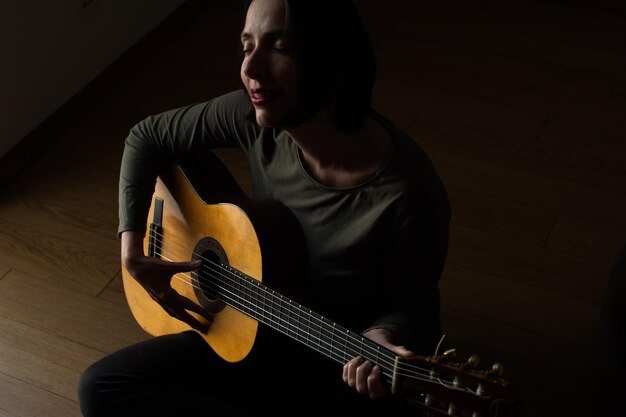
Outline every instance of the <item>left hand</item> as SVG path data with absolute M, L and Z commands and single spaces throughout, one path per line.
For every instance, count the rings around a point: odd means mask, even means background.
M 379 399 L 383 397 L 387 394 L 387 390 L 384 386 L 381 379 L 381 370 L 379 366 L 375 365 L 359 356 L 346 363 L 343 368 L 343 381 L 362 395 L 366 395 L 371 399 Z M 393 352 L 397 355 L 403 358 L 414 356 L 413 352 L 409 351 L 406 347 L 393 344 L 393 334 L 386 329 L 371 329 L 362 335 Z

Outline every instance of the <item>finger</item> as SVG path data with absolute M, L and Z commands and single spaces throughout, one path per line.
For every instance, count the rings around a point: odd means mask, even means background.
M 182 305 L 175 306 L 168 305 L 164 306 L 164 308 L 171 316 L 185 323 L 194 329 L 204 334 L 208 333 L 209 325 L 202 323 L 186 311 Z
M 382 375 L 380 366 L 376 365 L 372 369 L 367 379 L 368 391 L 370 399 L 380 399 L 386 395 L 386 390 L 382 384 L 381 375 Z
M 202 266 L 202 260 L 192 260 L 194 261 L 182 262 L 171 262 L 167 261 L 166 264 L 169 271 L 174 272 L 187 272 L 195 270 Z
M 208 333 L 209 325 L 202 323 L 190 314 L 185 310 L 181 308 L 181 309 L 177 311 L 178 315 L 178 319 L 184 322 L 194 329 L 204 334 Z
M 208 325 L 202 323 L 186 311 L 185 306 L 182 300 L 187 299 L 171 289 L 171 291 L 161 294 L 160 298 L 158 301 L 159 303 L 169 315 L 187 324 L 191 327 L 203 333 L 208 331 Z
M 211 324 L 213 320 L 213 316 L 203 308 L 186 297 L 180 295 L 179 298 L 180 302 L 183 303 L 185 309 L 196 313 L 200 315 L 206 319 Z
M 369 395 L 368 382 L 369 376 L 373 366 L 372 362 L 366 361 L 358 366 L 356 372 L 356 389 L 358 393 L 365 395 Z
M 400 357 L 406 358 L 410 357 L 415 356 L 415 354 L 404 346 L 400 346 L 393 345 L 389 346 L 390 350 Z
M 357 357 L 352 360 L 347 364 L 348 368 L 347 373 L 348 371 L 348 382 L 347 380 L 348 385 L 352 388 L 356 388 L 356 374 L 358 366 L 363 362 L 363 358 L 359 356 L 360 357 Z

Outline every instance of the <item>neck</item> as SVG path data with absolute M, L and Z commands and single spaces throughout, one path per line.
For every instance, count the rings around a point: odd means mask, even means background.
M 319 182 L 328 186 L 340 188 L 345 188 L 357 185 L 377 174 L 387 162 L 393 149 L 392 141 L 388 132 L 376 121 L 372 118 L 366 119 L 363 126 L 359 131 L 352 133 L 345 133 L 337 131 L 328 112 L 321 112 L 312 119 L 294 128 L 286 130 L 299 149 L 302 161 L 309 174 Z

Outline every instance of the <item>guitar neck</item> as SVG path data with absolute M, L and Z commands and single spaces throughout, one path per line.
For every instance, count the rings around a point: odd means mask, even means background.
M 222 262 L 205 269 L 203 289 L 214 297 L 252 318 L 342 365 L 355 357 L 359 356 L 381 367 L 383 379 L 392 384 L 397 357 L 391 351 L 368 339 L 334 322 L 314 311 L 282 295 L 261 282 L 250 277 Z

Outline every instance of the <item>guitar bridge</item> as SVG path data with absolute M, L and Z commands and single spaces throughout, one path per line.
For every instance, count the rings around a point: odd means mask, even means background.
M 148 242 L 148 256 L 160 258 L 161 256 L 161 246 L 163 229 L 162 225 L 163 209 L 163 199 L 156 197 L 154 203 L 153 220 L 149 227 Z

